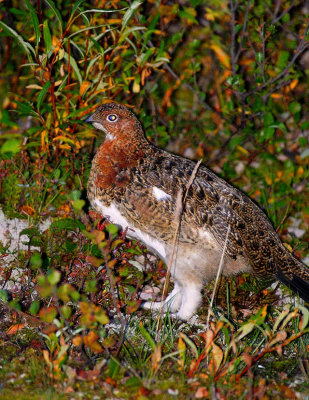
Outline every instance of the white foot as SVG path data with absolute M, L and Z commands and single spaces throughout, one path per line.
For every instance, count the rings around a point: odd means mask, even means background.
M 182 294 L 181 289 L 177 283 L 175 282 L 173 291 L 171 292 L 163 302 L 154 302 L 148 301 L 144 303 L 143 302 L 142 308 L 151 310 L 152 311 L 160 310 L 165 311 L 169 310 L 171 313 L 178 311 L 181 305 L 182 301 Z
M 195 314 L 198 308 L 202 301 L 201 289 L 201 285 L 193 284 L 195 283 L 191 283 L 182 287 L 182 301 L 181 306 L 177 314 L 177 317 L 182 320 L 187 321 Z

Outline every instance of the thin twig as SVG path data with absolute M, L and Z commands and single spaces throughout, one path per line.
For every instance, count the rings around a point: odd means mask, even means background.
M 273 20 L 272 18 L 271 24 L 275 24 L 281 20 L 279 19 L 282 19 L 284 15 L 285 15 L 290 12 L 290 11 L 294 6 L 296 2 L 296 0 L 293 0 L 291 5 L 287 8 L 283 10 L 281 14 L 277 17 L 276 16 L 278 12 L 278 10 L 274 10 L 276 11 L 276 15 L 275 13 Z
M 241 95 L 243 95 L 245 99 L 246 98 L 264 89 L 265 87 L 270 86 L 286 75 L 291 67 L 292 67 L 299 56 L 309 47 L 309 43 L 306 40 L 306 34 L 309 28 L 309 22 L 308 22 L 304 31 L 304 35 L 297 47 L 294 55 L 288 64 L 279 74 L 272 78 L 267 81 L 261 85 L 253 89 L 253 90 Z
M 228 225 L 228 227 L 224 244 L 221 256 L 220 262 L 218 267 L 217 274 L 214 286 L 212 293 L 211 299 L 208 310 L 208 311 L 206 326 L 208 330 L 209 328 L 210 315 L 213 305 L 214 299 L 216 292 L 218 284 L 222 271 L 224 259 L 224 257 L 226 250 L 228 239 L 230 231 L 230 225 Z
M 249 11 L 251 3 L 252 2 L 248 1 L 246 9 L 245 14 L 243 21 L 243 25 L 242 30 L 240 37 L 238 49 L 236 54 L 236 58 L 235 63 L 237 63 L 241 54 L 243 45 L 244 38 L 247 31 L 247 27 L 249 14 Z

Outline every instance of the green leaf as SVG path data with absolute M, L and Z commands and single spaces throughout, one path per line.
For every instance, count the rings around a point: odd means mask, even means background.
M 263 61 L 263 53 L 259 52 L 257 52 L 256 55 L 256 60 L 259 64 L 260 63 Z
M 83 207 L 84 207 L 86 203 L 85 200 L 81 199 L 77 199 L 79 200 L 75 200 L 73 203 L 73 206 L 75 210 L 80 211 L 81 211 Z
M 45 0 L 45 1 L 53 11 L 55 15 L 58 20 L 61 30 L 61 34 L 62 36 L 63 27 L 63 23 L 62 18 L 60 13 L 56 7 L 53 1 L 51 0 Z
M 37 14 L 35 10 L 29 1 L 30 0 L 25 0 L 26 5 L 30 12 L 32 22 L 35 33 L 36 41 L 36 46 L 38 46 L 40 40 L 40 36 L 39 21 Z
M 81 196 L 81 191 L 79 190 L 73 190 L 70 194 L 71 199 L 74 201 L 79 200 Z
M 287 65 L 289 58 L 290 55 L 288 51 L 283 51 L 285 50 L 281 51 L 280 50 L 279 56 L 277 61 L 277 65 L 280 69 L 284 69 Z
M 87 281 L 85 285 L 85 288 L 86 292 L 93 293 L 94 293 L 98 290 L 97 287 L 97 281 L 98 280 L 94 279 L 91 281 Z
M 140 57 L 139 62 L 140 66 L 143 66 L 146 62 L 151 56 L 152 55 L 153 55 L 156 49 L 156 48 L 152 47 L 154 48 L 150 48 L 145 52 L 147 53 L 142 53 Z
M 30 261 L 31 266 L 35 268 L 36 269 L 41 267 L 43 262 L 41 257 L 40 253 L 36 252 L 31 256 Z
M 70 19 L 72 18 L 75 12 L 79 6 L 83 1 L 86 1 L 84 0 L 78 0 L 74 5 L 71 11 Z
M 70 307 L 66 305 L 64 305 L 61 307 L 61 311 L 63 315 L 63 316 L 65 319 L 69 319 L 72 313 L 72 311 Z
M 138 0 L 135 0 L 129 7 L 128 9 L 124 15 L 122 21 L 122 28 L 125 28 L 127 25 L 129 21 L 138 8 L 143 2 L 143 0 L 142 1 Z
M 128 40 L 128 41 L 132 47 L 134 47 L 135 51 L 137 51 L 137 50 L 132 41 L 129 40 L 128 37 L 130 34 L 136 31 L 142 30 L 146 30 L 146 28 L 144 27 L 136 26 L 138 27 L 133 27 L 125 29 L 121 34 L 119 38 L 118 44 L 121 44 L 123 41 Z
M 8 296 L 6 291 L 1 289 L 0 290 L 0 300 L 1 300 L 6 303 L 8 302 Z
M 135 376 L 131 376 L 133 377 L 128 378 L 125 383 L 125 386 L 131 388 L 139 388 L 142 384 L 141 379 Z
M 293 102 L 289 104 L 289 108 L 290 112 L 294 115 L 301 111 L 301 104 L 297 102 Z
M 19 152 L 21 149 L 21 141 L 17 139 L 10 139 L 6 141 L 5 141 L 1 147 L 0 150 L 1 153 L 11 153 L 15 154 Z
M 69 58 L 70 60 L 70 64 L 73 69 L 80 84 L 81 85 L 83 80 L 77 64 L 74 58 L 70 55 L 70 58 L 67 52 L 64 52 L 64 57 L 67 62 L 69 62 Z
M 55 170 L 54 168 L 53 174 L 54 178 L 58 180 L 60 178 L 61 174 L 61 170 L 57 168 Z
M 60 281 L 61 277 L 61 273 L 57 270 L 53 270 L 47 275 L 47 279 L 50 284 L 55 285 Z
M 195 9 L 190 7 L 185 7 L 185 9 L 180 11 L 178 13 L 180 17 L 188 20 L 195 23 L 196 24 L 198 23 L 195 17 Z
M 154 350 L 155 350 L 156 345 L 154 340 L 153 340 L 151 336 L 148 332 L 144 327 L 142 323 L 142 321 L 139 325 L 139 329 L 142 335 L 147 342 L 153 351 Z
M 33 236 L 37 235 L 38 236 L 40 235 L 40 231 L 39 233 L 38 229 L 34 228 L 27 228 L 23 229 L 20 233 L 19 236 L 26 235 L 30 238 Z
M 83 230 L 85 229 L 85 225 L 81 222 L 79 220 L 75 220 L 68 218 L 64 218 L 66 219 L 63 219 L 53 222 L 50 227 L 50 230 L 60 229 L 63 230 L 71 230 L 73 231 L 77 229 Z
M 274 123 L 274 118 L 271 112 L 267 112 L 264 117 L 264 123 L 266 126 L 270 125 Z
M 106 229 L 109 233 L 113 235 L 113 234 L 117 234 L 119 229 L 118 229 L 117 225 L 113 224 L 108 224 L 106 227 Z
M 31 45 L 23 39 L 21 35 L 20 35 L 14 30 L 3 22 L 1 20 L 0 22 L 0 27 L 1 27 L 11 36 L 15 38 L 24 49 L 27 55 L 30 62 L 33 62 L 32 54 L 31 53 L 35 54 L 35 51 Z
M 41 104 L 43 100 L 43 99 L 48 91 L 51 85 L 51 82 L 49 81 L 47 81 L 42 89 L 39 94 L 37 100 L 37 108 L 39 112 Z
M 47 19 L 45 20 L 43 24 L 43 33 L 45 45 L 46 54 L 48 54 L 51 49 L 52 43 L 52 41 L 50 32 Z
M 29 310 L 32 316 L 33 315 L 37 315 L 38 312 L 40 308 L 40 302 L 37 300 L 33 301 L 30 307 Z

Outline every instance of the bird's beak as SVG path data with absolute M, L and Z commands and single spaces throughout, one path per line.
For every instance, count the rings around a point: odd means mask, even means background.
M 94 122 L 93 118 L 92 120 L 93 114 L 91 114 L 83 121 L 86 123 L 90 123 Z

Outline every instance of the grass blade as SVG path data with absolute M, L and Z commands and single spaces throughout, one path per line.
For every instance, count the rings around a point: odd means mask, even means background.
M 45 45 L 46 54 L 48 54 L 51 49 L 52 44 L 52 40 L 51 35 L 48 24 L 48 22 L 46 19 L 43 24 L 43 33 Z
M 75 12 L 79 6 L 84 0 L 78 0 L 74 5 L 71 11 L 70 19 L 72 18 Z
M 122 26 L 124 28 L 126 27 L 129 21 L 137 9 L 143 2 L 144 1 L 136 0 L 135 0 L 130 6 L 127 10 L 123 17 Z
M 35 54 L 35 52 L 32 46 L 22 38 L 22 36 L 17 33 L 17 32 L 7 25 L 4 22 L 0 21 L 0 27 L 1 27 L 11 36 L 15 38 L 24 49 L 30 61 L 33 62 L 32 55 L 31 53 Z
M 49 81 L 47 81 L 40 93 L 39 93 L 37 101 L 37 109 L 40 110 L 40 108 L 42 101 L 45 96 L 51 85 L 51 82 Z
M 81 86 L 82 82 L 82 77 L 77 64 L 74 58 L 70 55 L 70 64 L 73 69 L 80 84 Z M 64 57 L 67 62 L 69 62 L 69 56 L 67 52 L 64 52 Z
M 53 1 L 51 0 L 45 0 L 45 1 L 53 11 L 55 15 L 58 20 L 61 30 L 61 35 L 63 31 L 63 21 L 60 13 L 56 7 Z
M 26 5 L 30 12 L 32 22 L 35 33 L 36 41 L 35 39 L 36 44 L 36 48 L 38 45 L 40 40 L 40 36 L 39 21 L 37 14 L 35 10 L 31 4 L 30 4 L 29 0 L 25 0 Z

